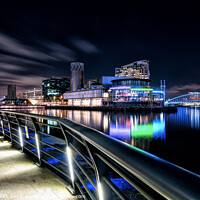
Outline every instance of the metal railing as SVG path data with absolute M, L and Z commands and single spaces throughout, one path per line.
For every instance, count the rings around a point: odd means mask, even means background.
M 32 114 L 6 111 L 0 111 L 0 120 L 1 124 L 0 131 L 6 139 L 10 140 L 12 144 L 18 144 L 22 152 L 25 151 L 29 152 L 38 159 L 38 166 L 47 164 L 52 169 L 59 174 L 68 182 L 67 186 L 72 194 L 81 194 L 84 199 L 98 199 L 102 200 L 121 199 L 139 199 L 140 194 L 149 199 L 154 199 L 158 200 L 165 199 L 194 199 L 200 199 L 200 176 L 184 169 L 144 151 L 130 145 L 126 144 L 98 131 L 63 118 Z

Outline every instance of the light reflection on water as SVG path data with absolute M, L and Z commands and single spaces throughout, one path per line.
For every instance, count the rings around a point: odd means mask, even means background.
M 196 161 L 200 159 L 199 151 L 200 153 L 200 147 L 199 143 L 200 139 L 200 107 L 190 108 L 180 107 L 177 113 L 166 114 L 162 113 L 126 113 L 120 112 L 116 113 L 112 112 L 90 111 L 68 110 L 30 110 L 26 111 L 31 113 L 62 117 L 66 118 L 96 129 L 101 131 L 113 137 L 135 146 L 183 167 L 200 174 L 200 164 Z M 20 111 L 25 113 L 25 109 Z M 51 121 L 47 123 L 52 123 Z
M 58 116 L 66 118 L 77 122 L 96 129 L 101 131 L 113 137 L 123 141 L 132 145 L 143 149 L 149 151 L 150 142 L 154 140 L 159 140 L 163 142 L 165 141 L 165 117 L 163 113 L 152 114 L 142 114 L 120 113 L 113 113 L 97 111 L 91 111 L 69 110 L 32 110 L 31 113 L 40 114 L 44 114 L 52 116 Z

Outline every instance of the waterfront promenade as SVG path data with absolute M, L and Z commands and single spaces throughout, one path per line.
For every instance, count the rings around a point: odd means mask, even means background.
M 66 183 L 51 171 L 45 167 L 37 167 L 34 160 L 30 158 L 26 153 L 20 153 L 20 151 L 12 147 L 12 145 L 7 141 L 3 141 L 0 137 L 0 199 L 11 200 L 32 200 L 37 199 L 44 200 L 42 199 L 55 200 L 60 200 L 77 199 L 76 196 L 71 195 L 66 188 Z

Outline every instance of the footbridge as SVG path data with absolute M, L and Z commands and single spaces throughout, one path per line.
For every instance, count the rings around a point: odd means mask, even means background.
M 195 93 L 190 93 L 183 95 L 175 97 L 171 99 L 168 99 L 165 103 L 165 105 L 181 105 L 185 106 L 183 105 L 187 106 L 200 105 L 200 93 L 198 92 L 193 92 Z
M 62 199 L 71 199 L 68 192 L 75 197 L 85 199 L 100 200 L 123 199 L 137 199 L 141 196 L 151 199 L 178 199 L 182 200 L 187 199 L 199 199 L 200 193 L 200 176 L 142 150 L 113 138 L 103 133 L 63 118 L 32 114 L 6 111 L 0 111 L 0 132 L 3 138 L 3 144 L 8 144 L 5 140 L 10 142 L 10 150 L 20 149 L 21 154 L 35 160 L 37 165 L 32 170 L 26 171 L 21 170 L 16 172 L 21 177 L 25 175 L 33 175 L 35 168 L 51 170 L 53 174 L 36 178 L 34 180 L 35 187 L 41 188 L 38 185 L 48 182 L 48 177 L 54 174 L 58 176 L 64 181 L 66 189 L 66 193 L 62 191 Z M 26 190 L 26 194 L 31 193 L 26 183 L 21 181 L 14 184 L 23 186 L 21 192 Z M 9 166 L 8 164 L 12 164 L 12 160 L 5 160 L 4 169 L 7 170 Z M 18 159 L 18 154 L 14 153 L 11 159 Z M 10 190 L 10 193 L 15 193 L 17 190 Z M 46 188 L 53 186 L 47 183 Z M 6 145 L 0 145 L 0 150 Z M 44 191 L 41 195 L 45 196 Z M 57 177 L 55 181 L 59 182 Z M 24 169 L 27 167 L 25 163 Z M 2 194 L 3 189 L 0 188 Z

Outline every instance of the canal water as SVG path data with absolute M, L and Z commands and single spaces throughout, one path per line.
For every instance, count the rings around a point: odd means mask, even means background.
M 57 116 L 69 119 L 96 129 L 101 131 L 113 137 L 123 141 L 146 151 L 196 173 L 200 174 L 200 107 L 179 107 L 177 113 L 166 114 L 164 113 L 137 113 L 115 112 L 89 111 L 69 110 L 30 110 L 27 112 L 38 114 L 43 114 L 53 116 Z

